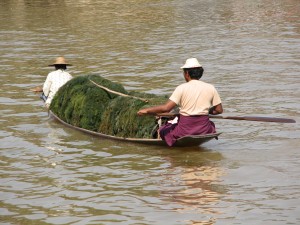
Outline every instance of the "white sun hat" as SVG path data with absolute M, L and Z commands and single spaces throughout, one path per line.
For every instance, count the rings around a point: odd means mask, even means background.
M 185 64 L 181 67 L 181 69 L 192 68 L 202 67 L 202 64 L 201 66 L 196 58 L 190 58 L 188 59 L 187 59 Z

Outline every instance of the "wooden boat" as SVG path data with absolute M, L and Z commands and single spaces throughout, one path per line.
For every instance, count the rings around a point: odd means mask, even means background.
M 62 120 L 51 111 L 49 111 L 50 116 L 51 116 L 58 121 L 63 124 L 69 127 L 83 132 L 89 134 L 103 138 L 113 139 L 114 140 L 119 141 L 123 141 L 150 145 L 167 146 L 167 145 L 164 140 L 158 139 L 136 138 L 128 138 L 118 137 L 114 136 L 96 132 L 82 128 L 71 125 Z M 177 140 L 174 146 L 177 147 L 183 147 L 198 146 L 213 139 L 218 139 L 218 136 L 222 133 L 215 133 L 211 134 L 201 135 L 196 135 L 186 136 L 181 138 Z

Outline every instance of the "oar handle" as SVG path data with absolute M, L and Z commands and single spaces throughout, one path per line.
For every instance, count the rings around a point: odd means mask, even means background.
M 160 113 L 156 114 L 156 116 L 165 117 L 171 117 L 178 116 L 181 114 L 177 113 Z

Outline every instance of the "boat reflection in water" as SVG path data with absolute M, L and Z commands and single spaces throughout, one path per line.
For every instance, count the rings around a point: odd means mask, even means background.
M 220 153 L 203 151 L 195 151 L 195 155 L 191 155 L 189 151 L 187 151 L 186 157 L 167 157 L 172 165 L 164 176 L 164 185 L 165 189 L 160 193 L 170 204 L 174 203 L 176 207 L 176 211 L 183 215 L 193 213 L 198 216 L 191 215 L 191 219 L 187 219 L 192 225 L 213 225 L 216 221 L 216 216 L 222 214 L 216 206 L 220 200 L 220 198 L 226 194 L 226 190 L 218 183 L 225 173 L 222 168 L 218 166 L 216 161 L 222 160 L 222 156 Z

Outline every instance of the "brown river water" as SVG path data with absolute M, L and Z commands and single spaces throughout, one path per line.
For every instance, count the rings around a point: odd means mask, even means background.
M 243 1 L 225 0 L 123 0 L 107 1 L 87 0 L 0 0 L 0 66 L 1 86 L 0 105 L 1 125 L 0 138 L 0 221 L 0 225 L 31 224 L 48 224 L 161 225 L 189 225 L 260 224 L 265 225 L 300 224 L 300 43 L 300 0 L 247 0 Z M 243 116 L 262 116 L 292 118 L 298 122 L 293 124 L 242 121 L 215 119 L 215 123 L 221 135 L 219 140 L 213 140 L 197 148 L 168 148 L 131 144 L 98 138 L 68 128 L 50 118 L 37 94 L 31 92 L 30 88 L 41 85 L 52 68 L 47 66 L 62 54 L 73 66 L 67 69 L 73 76 L 97 74 L 124 85 L 126 89 L 158 94 L 170 94 L 176 86 L 184 81 L 180 68 L 188 57 L 197 57 L 205 70 L 202 80 L 214 84 L 220 93 L 225 111 L 224 115 Z

